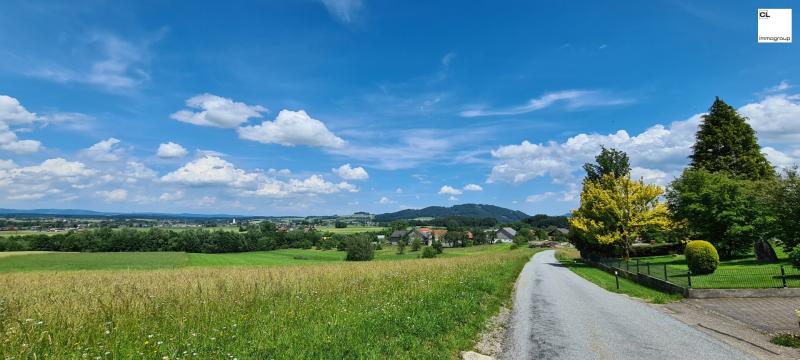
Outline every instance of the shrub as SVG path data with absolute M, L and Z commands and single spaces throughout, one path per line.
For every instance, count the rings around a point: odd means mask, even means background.
M 372 243 L 370 239 L 366 237 L 354 237 L 349 240 L 347 246 L 347 255 L 345 260 L 350 261 L 368 261 L 374 259 L 374 249 Z
M 719 264 L 719 256 L 714 246 L 709 242 L 701 240 L 695 240 L 687 243 L 685 250 L 686 261 L 690 271 L 694 274 L 702 275 L 703 274 L 710 274 L 714 272 Z
M 789 254 L 789 257 L 792 264 L 795 268 L 799 268 L 800 270 L 800 246 L 796 246 Z
M 411 244 L 411 251 L 419 251 L 422 245 L 422 244 L 419 238 L 414 238 Z
M 658 256 L 669 255 L 683 252 L 684 244 L 680 243 L 660 243 L 658 244 L 646 245 L 632 246 L 630 250 L 630 257 L 641 257 Z
M 443 253 L 443 243 L 440 241 L 434 241 L 432 245 L 432 246 L 438 255 L 439 254 Z
M 427 246 L 425 246 L 421 254 L 421 258 L 435 258 L 437 254 L 437 252 L 433 247 Z

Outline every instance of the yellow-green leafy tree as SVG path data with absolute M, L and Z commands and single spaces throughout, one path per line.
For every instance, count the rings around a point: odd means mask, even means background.
M 666 205 L 659 200 L 664 191 L 661 187 L 639 181 L 632 180 L 629 175 L 617 176 L 607 174 L 594 181 L 586 181 L 582 190 L 580 207 L 572 212 L 572 216 L 569 220 L 572 230 L 587 241 L 594 242 L 599 245 L 615 245 L 623 249 L 625 258 L 629 258 L 631 245 L 641 234 L 646 229 L 660 228 L 665 229 L 671 226 Z

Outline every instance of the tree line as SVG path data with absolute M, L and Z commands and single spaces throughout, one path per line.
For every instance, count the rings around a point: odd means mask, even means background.
M 800 181 L 797 168 L 776 171 L 762 153 L 754 130 L 734 108 L 717 98 L 703 118 L 696 134 L 689 165 L 666 189 L 640 180 L 631 179 L 628 154 L 614 149 L 603 148 L 593 163 L 586 164 L 580 207 L 574 211 L 570 223 L 573 241 L 582 253 L 619 254 L 628 257 L 634 241 L 682 242 L 689 239 L 707 240 L 717 249 L 722 258 L 729 258 L 754 252 L 760 262 L 775 262 L 777 258 L 770 241 L 775 241 L 800 258 Z

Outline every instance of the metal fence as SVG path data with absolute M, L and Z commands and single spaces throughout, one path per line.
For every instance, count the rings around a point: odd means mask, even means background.
M 705 275 L 692 274 L 686 265 L 647 261 L 639 259 L 632 259 L 627 261 L 620 259 L 592 258 L 587 261 L 608 270 L 621 272 L 634 280 L 639 277 L 649 283 L 658 285 L 658 282 L 663 282 L 665 286 L 675 286 L 685 289 L 693 288 L 702 289 L 773 288 L 800 287 L 800 270 L 788 265 L 774 264 L 766 264 L 755 266 L 734 266 L 718 268 L 714 273 Z

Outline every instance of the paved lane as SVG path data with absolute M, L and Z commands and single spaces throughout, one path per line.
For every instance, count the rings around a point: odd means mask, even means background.
M 509 330 L 504 341 L 504 359 L 694 359 L 719 360 L 748 359 L 745 355 L 727 346 L 705 334 L 637 301 L 607 291 L 585 280 L 559 264 L 553 250 L 537 253 L 525 267 L 518 280 Z

